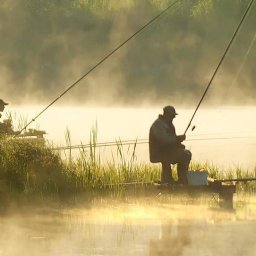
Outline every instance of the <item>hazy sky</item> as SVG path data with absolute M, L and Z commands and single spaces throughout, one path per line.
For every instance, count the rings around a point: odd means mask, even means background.
M 71 84 L 85 73 L 102 58 L 168 5 L 172 1 L 141 0 L 143 1 L 128 0 L 121 3 L 100 1 L 96 2 L 71 0 L 73 1 L 3 0 L 0 4 L 0 54 L 1 58 L 0 77 L 1 97 L 12 104 L 42 103 L 47 104 L 57 97 Z M 210 0 L 182 1 L 159 20 L 122 48 L 60 100 L 57 104 L 82 104 L 107 105 L 120 104 L 135 105 L 145 103 L 153 105 L 166 101 L 184 105 L 197 103 L 222 55 L 249 1 L 227 0 L 220 1 Z M 216 100 L 219 104 L 239 102 L 241 104 L 251 104 L 255 102 L 256 57 L 255 30 L 256 9 L 255 3 L 207 96 L 206 105 Z

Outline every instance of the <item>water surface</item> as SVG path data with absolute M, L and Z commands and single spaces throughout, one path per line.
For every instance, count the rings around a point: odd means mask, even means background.
M 255 255 L 256 251 L 255 237 L 256 219 L 256 208 L 255 199 L 250 199 L 242 208 L 238 208 L 233 211 L 222 211 L 217 206 L 211 207 L 206 204 L 174 204 L 158 202 L 154 198 L 151 203 L 127 201 L 126 203 L 109 201 L 88 206 L 71 207 L 59 209 L 49 208 L 36 208 L 30 207 L 14 212 L 2 217 L 0 221 L 1 232 L 0 239 L 0 255 L 26 255 L 30 256 L 45 255 L 67 255 L 71 256 L 86 255 L 184 255 Z

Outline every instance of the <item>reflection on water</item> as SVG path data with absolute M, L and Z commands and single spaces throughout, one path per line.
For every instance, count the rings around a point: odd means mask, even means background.
M 184 250 L 191 244 L 190 230 L 189 232 L 190 227 L 185 224 L 174 223 L 170 222 L 163 222 L 162 220 L 161 226 L 161 230 L 160 237 L 157 239 L 153 239 L 150 241 L 149 248 L 150 253 L 149 254 L 150 256 L 165 255 L 178 255 L 176 256 L 183 255 Z
M 255 237 L 256 219 L 255 204 L 253 207 L 248 205 L 234 212 L 224 212 L 217 209 L 211 209 L 204 205 L 188 205 L 152 204 L 144 205 L 136 203 L 128 203 L 124 204 L 118 203 L 103 203 L 103 205 L 93 206 L 89 208 L 71 208 L 53 211 L 48 209 L 24 210 L 2 217 L 0 221 L 0 255 L 82 255 L 171 255 L 255 255 L 256 251 Z
M 59 210 L 46 209 L 20 210 L 0 217 L 0 256 L 25 255 L 29 256 L 42 255 L 138 255 L 210 255 L 256 255 L 255 233 L 256 225 L 256 198 L 244 199 L 236 200 L 236 210 L 232 212 L 224 212 L 201 205 L 195 205 L 159 203 L 153 202 L 147 205 L 140 203 L 113 204 L 105 203 L 88 207 L 71 208 Z M 119 137 L 123 139 L 146 138 L 150 124 L 157 116 L 159 109 L 142 110 L 118 109 L 107 110 L 101 109 L 69 109 L 53 110 L 42 118 L 41 128 L 46 130 L 51 138 L 57 142 L 61 135 L 64 139 L 64 129 L 70 126 L 72 143 L 88 142 L 89 131 L 98 119 L 99 133 L 99 141 L 113 141 Z M 225 111 L 205 111 L 195 120 L 198 125 L 194 133 L 187 136 L 199 136 L 216 133 L 237 135 L 250 134 L 256 131 L 256 122 L 251 120 L 255 114 L 256 108 L 248 109 L 229 109 Z M 251 139 L 247 141 L 224 141 L 216 142 L 207 141 L 187 142 L 187 146 L 191 149 L 195 160 L 210 160 L 215 163 L 223 161 L 227 164 L 234 163 L 255 164 L 255 140 Z M 180 109 L 179 113 L 186 121 L 190 116 L 190 111 Z M 186 124 L 177 118 L 177 127 L 179 132 L 183 132 Z M 138 158 L 145 156 L 146 147 Z M 31 119 L 35 114 L 30 112 Z M 24 113 L 29 113 L 28 108 Z M 239 123 L 236 121 L 239 115 Z

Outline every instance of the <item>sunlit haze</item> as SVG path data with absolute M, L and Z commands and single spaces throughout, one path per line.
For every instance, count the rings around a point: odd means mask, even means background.
M 30 128 L 44 129 L 47 133 L 46 138 L 56 146 L 62 146 L 66 145 L 65 134 L 68 128 L 70 132 L 72 145 L 87 144 L 90 142 L 90 133 L 92 129 L 97 129 L 97 142 L 114 142 L 120 139 L 121 141 L 132 140 L 148 139 L 149 128 L 158 115 L 162 113 L 162 106 L 151 108 L 95 108 L 83 106 L 79 107 L 65 106 L 67 107 L 53 107 L 46 112 L 32 124 Z M 256 113 L 256 107 L 216 107 L 213 109 L 202 109 L 198 111 L 190 128 L 187 133 L 186 147 L 192 151 L 194 161 L 207 161 L 218 165 L 233 166 L 239 166 L 248 168 L 252 168 L 255 164 L 256 136 L 256 123 L 253 118 Z M 31 121 L 34 116 L 42 110 L 42 106 L 27 107 L 21 106 L 17 107 L 11 106 L 7 108 L 14 114 L 16 112 L 16 125 L 19 120 L 27 121 Z M 179 114 L 174 121 L 177 134 L 183 134 L 193 113 L 194 109 L 187 109 L 176 107 Z M 149 162 L 148 149 L 148 144 L 137 145 L 137 158 L 139 162 Z M 115 147 L 106 148 L 103 154 L 107 155 L 110 150 L 116 151 Z M 194 126 L 196 127 L 192 132 L 191 128 Z
M 255 234 L 256 226 L 256 100 L 256 0 L 48 0 L 0 0 L 0 206 L 0 256 L 168 256 L 256 256 Z M 187 130 L 185 142 L 183 136 L 176 137 L 170 121 L 176 113 L 169 107 L 169 114 L 158 120 L 150 133 L 151 163 L 149 157 L 149 129 L 167 104 L 174 106 L 178 114 L 173 121 L 177 135 L 183 135 Z M 155 164 L 152 156 L 154 149 L 157 156 Z

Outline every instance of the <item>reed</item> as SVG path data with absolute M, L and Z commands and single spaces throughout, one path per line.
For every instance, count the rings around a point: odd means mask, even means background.
M 56 196 L 77 195 L 83 193 L 90 193 L 108 191 L 112 191 L 116 194 L 123 189 L 122 183 L 140 182 L 152 182 L 159 179 L 160 175 L 160 165 L 156 164 L 144 163 L 139 162 L 136 155 L 136 150 L 137 146 L 136 142 L 128 147 L 123 145 L 121 140 L 116 141 L 116 152 L 112 152 L 112 159 L 103 163 L 100 151 L 96 148 L 97 142 L 97 130 L 91 132 L 89 148 L 81 148 L 77 157 L 73 159 L 71 149 L 66 155 L 66 159 L 61 158 L 60 154 L 53 150 L 51 146 L 41 141 L 25 139 L 14 139 L 3 136 L 0 140 L 0 191 L 1 195 L 17 194 L 30 195 L 40 195 L 41 197 Z M 221 178 L 243 178 L 256 176 L 256 168 L 250 171 L 242 169 L 238 167 L 223 170 L 211 163 L 200 163 L 192 162 L 190 166 L 191 170 L 199 170 L 203 169 L 208 171 L 210 177 L 218 179 Z M 239 185 L 239 190 L 243 192 L 254 192 L 256 187 L 254 182 L 248 182 L 243 184 Z M 68 145 L 71 145 L 71 137 L 68 131 L 66 137 Z M 174 173 L 176 177 L 176 170 L 174 167 Z

